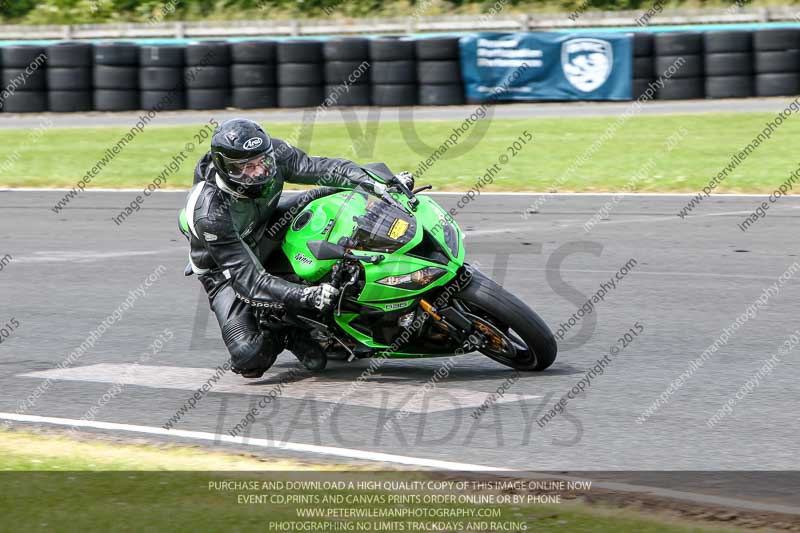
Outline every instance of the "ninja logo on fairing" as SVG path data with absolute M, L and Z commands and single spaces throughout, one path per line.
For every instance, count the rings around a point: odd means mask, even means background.
M 294 259 L 308 265 L 312 265 L 313 261 L 302 253 L 297 253 L 294 257 Z

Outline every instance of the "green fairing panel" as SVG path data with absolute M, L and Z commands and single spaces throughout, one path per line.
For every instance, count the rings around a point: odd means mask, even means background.
M 334 316 L 335 321 L 340 327 L 357 341 L 370 348 L 388 348 L 387 345 L 375 342 L 372 338 L 350 326 L 350 322 L 356 318 L 359 315 L 355 313 L 344 313 L 339 316 Z
M 348 190 L 318 199 L 312 202 L 294 218 L 282 244 L 283 251 L 290 262 L 296 274 L 301 278 L 312 283 L 325 276 L 338 260 L 317 260 L 310 251 L 307 245 L 308 241 L 325 240 L 330 236 L 332 242 L 336 242 L 339 237 L 353 232 L 355 225 L 351 217 L 346 216 L 347 211 L 363 210 L 367 201 L 360 195 L 352 195 Z M 344 214 L 339 219 L 334 229 L 333 222 L 341 208 Z
M 411 224 L 407 229 L 416 228 L 413 236 L 405 234 L 400 242 L 408 241 L 392 253 L 364 250 L 353 250 L 358 255 L 384 255 L 384 260 L 377 264 L 362 263 L 366 283 L 358 299 L 359 304 L 376 307 L 387 312 L 413 306 L 417 299 L 434 288 L 443 286 L 455 277 L 465 258 L 463 234 L 453 219 L 429 197 L 420 195 L 417 210 L 411 212 L 417 224 Z M 298 276 L 310 282 L 316 282 L 328 273 L 337 260 L 318 261 L 311 253 L 307 245 L 309 241 L 326 240 L 336 244 L 344 237 L 353 237 L 357 226 L 356 218 L 366 214 L 369 203 L 366 195 L 356 192 L 344 191 L 313 201 L 294 218 L 285 238 L 282 248 Z M 427 267 L 435 267 L 445 270 L 445 274 L 433 282 L 418 290 L 404 289 L 376 283 L 384 278 L 412 273 Z M 420 244 L 423 238 L 423 227 L 449 253 L 450 262 L 446 265 L 405 254 Z M 354 313 L 344 313 L 334 319 L 342 329 L 360 343 L 372 348 L 381 349 L 389 346 L 374 341 L 368 336 L 349 325 L 358 315 Z M 446 224 L 451 226 L 451 235 L 455 234 L 458 249 L 455 257 L 445 243 L 445 228 Z M 424 354 L 386 354 L 392 357 L 416 358 Z M 408 208 L 408 200 L 401 195 L 394 195 L 397 200 Z
M 463 233 L 453 217 L 448 213 L 432 199 L 428 196 L 418 196 L 419 202 L 416 215 L 419 223 L 429 231 L 438 242 L 444 243 L 445 237 L 444 224 L 450 224 L 456 232 L 458 244 L 458 254 L 454 256 L 450 254 L 457 266 L 463 265 L 466 253 L 463 243 L 464 238 Z

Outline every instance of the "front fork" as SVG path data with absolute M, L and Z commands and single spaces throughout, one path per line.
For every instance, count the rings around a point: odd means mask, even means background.
M 470 283 L 472 279 L 471 272 L 467 266 L 462 266 L 458 271 L 452 282 L 444 287 L 443 291 L 432 304 L 423 298 L 420 301 L 420 307 L 436 322 L 445 329 L 454 340 L 461 345 L 465 345 L 467 341 L 474 343 L 475 326 L 470 318 L 464 314 L 463 306 L 453 299 L 453 295 L 458 293 Z

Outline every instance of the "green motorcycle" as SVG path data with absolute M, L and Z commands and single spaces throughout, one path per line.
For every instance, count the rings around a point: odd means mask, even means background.
M 300 283 L 330 283 L 340 290 L 337 303 L 326 316 L 294 316 L 276 307 L 258 310 L 260 323 L 266 328 L 303 327 L 324 347 L 330 358 L 351 360 L 368 357 L 409 358 L 449 356 L 477 351 L 502 364 L 520 370 L 542 371 L 554 362 L 557 352 L 556 340 L 545 322 L 527 305 L 466 262 L 462 231 L 448 213 L 428 196 L 416 194 L 432 187 L 428 185 L 412 191 L 396 183 L 380 196 L 361 188 L 339 192 L 313 201 L 294 217 L 282 243 L 283 254 L 273 254 L 266 268 L 272 273 Z M 364 167 L 369 176 L 389 184 L 393 174 L 385 165 L 377 164 Z

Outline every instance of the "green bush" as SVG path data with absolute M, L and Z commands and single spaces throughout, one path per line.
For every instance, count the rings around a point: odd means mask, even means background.
M 0 0 L 0 19 L 6 22 L 37 24 L 142 21 L 264 19 L 287 18 L 324 18 L 333 14 L 341 16 L 409 16 L 415 11 L 425 15 L 480 13 L 501 9 L 508 12 L 524 12 L 559 11 L 568 13 L 588 3 L 590 10 L 646 9 L 657 0 L 528 0 L 393 0 L 386 2 L 379 0 L 7 0 Z M 668 7 L 722 7 L 734 3 L 720 0 L 672 0 L 667 2 Z M 773 0 L 738 1 L 749 6 L 794 3 L 798 1 Z

